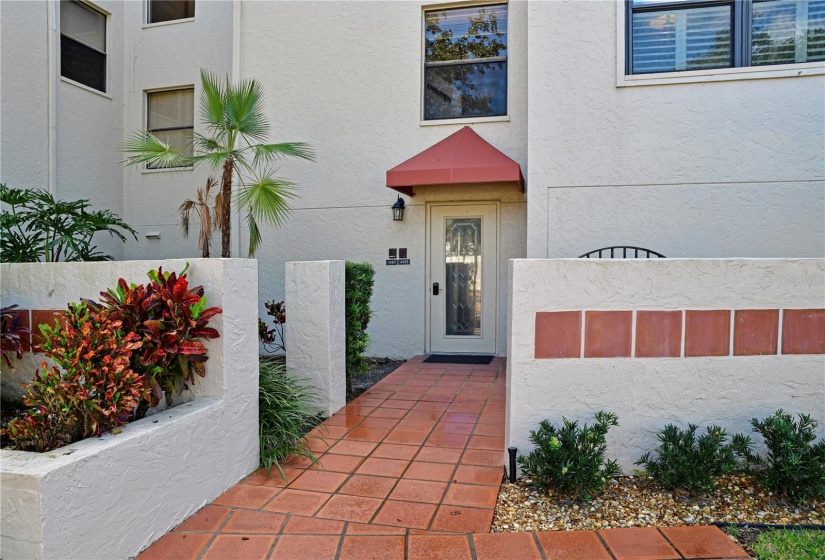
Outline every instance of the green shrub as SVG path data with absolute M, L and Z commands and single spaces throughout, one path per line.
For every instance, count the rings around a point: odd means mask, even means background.
M 317 463 L 304 435 L 322 420 L 321 410 L 313 404 L 316 400 L 315 389 L 310 383 L 287 374 L 283 364 L 267 360 L 261 362 L 259 376 L 259 402 L 260 456 L 261 466 L 270 471 L 274 465 L 285 479 L 281 464 L 291 456 L 304 456 Z
M 265 303 L 265 307 L 268 315 L 272 318 L 273 327 L 271 329 L 260 317 L 258 320 L 258 333 L 260 342 L 267 351 L 271 353 L 285 352 L 284 325 L 286 321 L 285 308 L 285 301 L 276 302 L 271 300 Z
M 130 363 L 133 354 L 141 350 L 142 340 L 133 332 L 125 333 L 120 320 L 108 310 L 82 303 L 69 305 L 64 327 L 41 325 L 41 331 L 45 339 L 41 346 L 45 353 L 56 365 L 48 368 L 43 361 L 43 375 L 37 372 L 32 382 L 25 385 L 24 403 L 29 409 L 26 413 L 11 421 L 6 434 L 17 449 L 40 452 L 46 451 L 108 431 L 128 421 L 138 403 L 149 391 L 144 378 L 133 370 Z
M 131 234 L 137 240 L 136 232 L 115 214 L 108 210 L 89 211 L 89 200 L 65 201 L 57 200 L 48 192 L 38 189 L 15 189 L 0 183 L 0 202 L 7 204 L 10 210 L 0 213 L 0 261 L 5 262 L 18 262 L 95 261 L 112 260 L 111 256 L 100 253 L 92 243 L 94 235 L 99 232 L 105 232 L 123 242 L 127 241 L 124 233 Z
M 522 474 L 532 480 L 532 484 L 544 489 L 551 489 L 573 499 L 582 499 L 589 500 L 603 490 L 609 478 L 619 476 L 621 472 L 615 460 L 605 461 L 606 442 L 605 437 L 610 427 L 619 425 L 615 414 L 602 411 L 595 414 L 595 423 L 592 427 L 585 424 L 580 428 L 577 422 L 563 418 L 563 427 L 557 428 L 544 419 L 538 429 L 530 432 L 530 440 L 536 447 L 529 455 L 517 457 L 522 469 Z
M 668 490 L 682 488 L 693 494 L 711 491 L 715 484 L 715 479 L 736 469 L 738 463 L 733 444 L 726 443 L 727 433 L 718 426 L 709 426 L 704 434 L 697 437 L 698 426 L 691 423 L 685 431 L 672 424 L 668 424 L 657 436 L 661 443 L 657 450 L 658 458 L 652 460 L 649 453 L 644 454 L 636 464 L 643 465 L 654 480 Z M 749 439 L 742 435 L 735 435 L 736 448 L 750 447 Z
M 353 380 L 366 371 L 367 366 L 363 355 L 369 344 L 369 337 L 366 331 L 371 317 L 370 299 L 372 295 L 374 280 L 374 270 L 371 264 L 347 262 L 346 267 L 345 294 L 346 306 L 346 367 L 347 389 L 348 395 L 353 393 Z
M 738 450 L 756 470 L 756 474 L 764 486 L 780 495 L 785 496 L 795 502 L 825 497 L 825 439 L 813 444 L 816 439 L 815 431 L 818 423 L 808 415 L 798 413 L 798 422 L 790 415 L 779 409 L 773 415 L 761 420 L 753 418 L 751 422 L 754 431 L 763 436 L 768 453 L 763 457 L 751 453 L 749 449 Z
M 825 531 L 809 530 L 784 530 L 769 530 L 761 533 L 752 545 L 753 551 L 759 560 L 820 560 L 825 557 Z

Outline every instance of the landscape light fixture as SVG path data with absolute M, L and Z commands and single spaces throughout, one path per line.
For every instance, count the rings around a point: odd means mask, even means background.
M 393 204 L 392 208 L 393 214 L 393 221 L 403 221 L 404 214 L 405 204 L 404 200 L 400 198 L 399 194 L 397 201 Z

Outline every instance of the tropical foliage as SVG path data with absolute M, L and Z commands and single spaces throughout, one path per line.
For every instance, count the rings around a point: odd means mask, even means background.
M 3 360 L 10 368 L 12 364 L 9 357 L 9 352 L 13 353 L 17 359 L 22 358 L 24 353 L 24 346 L 31 332 L 30 329 L 24 326 L 23 317 L 23 312 L 17 309 L 17 304 L 0 308 L 0 354 Z
M 265 303 L 266 312 L 272 319 L 273 326 L 270 328 L 262 319 L 258 318 L 258 325 L 259 339 L 266 350 L 271 353 L 281 352 L 285 352 L 284 327 L 286 320 L 284 301 L 276 302 L 272 300 Z
M 213 339 L 219 337 L 217 330 L 208 326 L 210 319 L 223 311 L 217 307 L 207 308 L 208 301 L 202 286 L 190 288 L 184 270 L 179 277 L 175 272 L 165 272 L 161 269 L 148 272 L 150 283 L 143 285 L 128 284 L 124 279 L 120 279 L 116 288 L 101 293 L 101 302 L 122 324 L 124 331 L 138 334 L 142 343 L 139 353 L 132 356 L 132 367 L 143 376 L 151 391 L 143 397 L 137 411 L 138 418 L 142 417 L 148 408 L 159 405 L 160 398 L 165 397 L 166 405 L 172 404 L 172 394 L 179 395 L 194 383 L 195 375 L 204 376 L 207 351 L 200 339 Z
M 262 86 L 256 80 L 243 80 L 236 85 L 202 69 L 201 76 L 200 117 L 207 134 L 194 133 L 194 155 L 188 157 L 184 150 L 176 149 L 147 130 L 138 130 L 123 146 L 123 150 L 130 155 L 127 159 L 128 164 L 158 167 L 174 167 L 207 163 L 214 170 L 221 172 L 220 189 L 216 196 L 216 217 L 221 235 L 222 257 L 230 258 L 231 222 L 233 200 L 245 214 L 249 235 L 249 255 L 253 256 L 262 242 L 261 223 L 277 226 L 281 225 L 290 211 L 289 200 L 295 196 L 295 184 L 275 176 L 275 165 L 286 156 L 314 160 L 313 153 L 307 144 L 299 142 L 265 143 L 270 126 L 264 112 L 264 95 Z M 238 188 L 233 198 L 233 184 L 237 178 Z
M 184 238 L 188 238 L 190 227 L 191 215 L 195 214 L 198 218 L 199 222 L 198 248 L 203 258 L 209 258 L 213 231 L 220 227 L 220 216 L 221 208 L 218 199 L 214 199 L 214 210 L 211 206 L 213 197 L 211 192 L 217 182 L 211 175 L 207 180 L 204 188 L 198 188 L 196 199 L 186 199 L 180 206 L 178 210 L 179 225 Z
M 109 210 L 90 210 L 89 200 L 65 201 L 57 200 L 48 192 L 38 189 L 14 189 L 0 183 L 0 202 L 9 206 L 8 211 L 0 212 L 0 261 L 5 262 L 18 262 L 97 261 L 112 260 L 112 256 L 101 253 L 93 243 L 95 234 L 104 232 L 123 242 L 127 239 L 125 234 L 130 234 L 137 240 L 136 231 Z
M 50 367 L 42 361 L 43 374 L 37 371 L 32 382 L 24 385 L 25 391 L 23 402 L 29 409 L 24 415 L 11 421 L 5 434 L 17 449 L 40 452 L 47 451 L 112 429 L 122 424 L 130 418 L 140 399 L 145 398 L 148 388 L 143 377 L 131 368 L 132 354 L 141 348 L 142 342 L 139 335 L 133 332 L 126 334 L 121 321 L 111 311 L 82 302 L 70 305 L 66 313 L 65 326 L 40 325 L 44 340 L 40 346 L 55 365 Z

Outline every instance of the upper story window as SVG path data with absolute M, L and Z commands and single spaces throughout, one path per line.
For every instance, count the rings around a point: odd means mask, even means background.
M 160 139 L 180 151 L 185 155 L 192 156 L 192 150 L 194 123 L 194 88 L 187 88 L 147 93 L 147 129 Z M 149 168 L 158 168 L 158 166 L 149 165 Z
M 195 0 L 148 0 L 148 22 L 149 24 L 166 22 L 183 19 L 193 18 L 195 14 Z
M 62 0 L 60 4 L 61 66 L 61 76 L 102 92 L 106 92 L 106 15 L 94 9 L 87 4 L 70 0 Z
M 496 4 L 457 8 L 429 10 L 424 12 L 424 69 L 423 120 L 430 120 L 503 116 L 507 114 L 507 4 Z
M 636 74 L 797 63 L 825 60 L 825 0 L 628 0 L 628 17 L 626 74 Z

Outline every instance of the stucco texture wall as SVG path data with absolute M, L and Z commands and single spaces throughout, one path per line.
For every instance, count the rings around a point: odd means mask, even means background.
M 825 76 L 814 76 L 617 88 L 618 41 L 625 38 L 617 35 L 617 1 L 585 1 L 531 2 L 528 9 L 529 61 L 528 88 L 529 128 L 529 172 L 528 257 L 572 257 L 608 245 L 641 245 L 673 257 L 821 257 L 825 251 Z
M 620 425 L 608 435 L 608 457 L 617 459 L 625 472 L 631 473 L 640 455 L 657 447 L 656 432 L 667 424 L 717 424 L 732 432 L 750 433 L 750 418 L 763 418 L 779 408 L 811 414 L 820 424 L 819 436 L 825 435 L 825 354 L 774 355 L 662 358 L 590 358 L 536 359 L 536 312 L 606 310 L 825 309 L 825 261 L 818 259 L 725 259 L 603 260 L 557 259 L 511 261 L 510 327 L 508 352 L 506 441 L 523 455 L 530 452 L 529 432 L 545 417 L 556 424 L 564 417 L 590 422 L 595 411 L 606 410 L 618 413 Z
M 514 187 L 429 187 L 416 190 L 416 197 L 406 199 L 407 207 L 404 222 L 392 222 L 390 208 L 397 194 L 386 188 L 386 171 L 468 124 L 485 139 L 521 164 L 526 173 L 527 155 L 527 39 L 526 2 L 511 2 L 509 10 L 509 122 L 421 125 L 422 2 L 256 2 L 243 4 L 242 35 L 242 74 L 261 80 L 267 93 L 266 112 L 273 126 L 273 139 L 280 141 L 307 141 L 317 152 L 317 162 L 286 161 L 278 173 L 298 183 L 295 211 L 281 230 L 266 229 L 259 257 L 261 270 L 261 300 L 282 298 L 285 261 L 338 259 L 371 262 L 376 270 L 368 355 L 406 357 L 425 351 L 425 228 L 426 204 L 437 201 L 501 201 L 501 265 L 499 302 L 500 320 L 499 354 L 504 352 L 504 321 L 506 314 L 506 260 L 524 256 L 526 208 L 525 196 Z M 385 267 L 388 248 L 408 247 L 411 265 Z

